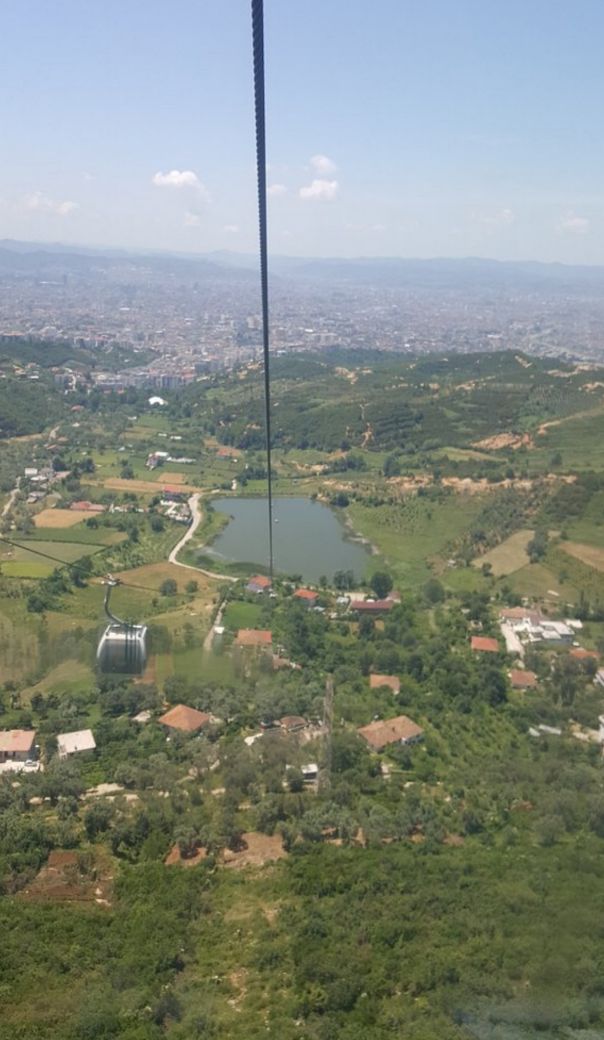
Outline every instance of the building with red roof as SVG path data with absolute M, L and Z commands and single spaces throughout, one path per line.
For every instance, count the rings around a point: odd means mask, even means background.
M 498 653 L 500 648 L 497 640 L 493 638 L 483 636 L 473 635 L 471 639 L 471 649 L 475 652 L 479 652 Z
M 378 751 L 391 744 L 397 743 L 408 745 L 418 742 L 423 736 L 423 729 L 407 716 L 403 715 L 392 719 L 375 721 L 357 730 L 358 734 L 366 741 L 373 750 Z
M 179 704 L 170 709 L 163 715 L 158 720 L 162 725 L 168 728 L 190 733 L 195 732 L 207 725 L 211 722 L 211 716 L 208 714 L 182 704 Z
M 531 688 L 537 685 L 538 681 L 536 674 L 531 670 L 512 669 L 510 673 L 510 680 L 513 689 L 524 689 Z
M 294 598 L 310 607 L 316 605 L 318 598 L 318 594 L 316 591 L 304 588 L 299 588 L 294 593 Z
M 270 648 L 272 645 L 272 632 L 269 630 L 245 629 L 240 629 L 235 640 L 236 645 L 242 647 L 261 647 Z
M 26 761 L 35 757 L 35 748 L 34 744 L 36 733 L 34 730 L 25 730 L 15 729 L 11 730 L 0 731 L 0 763 L 11 761 Z
M 250 578 L 246 586 L 247 591 L 258 593 L 268 592 L 272 585 L 271 579 L 263 575 L 255 575 Z

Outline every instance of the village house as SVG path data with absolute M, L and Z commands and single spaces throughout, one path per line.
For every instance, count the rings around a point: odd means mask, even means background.
M 471 638 L 471 648 L 473 652 L 479 652 L 498 653 L 500 648 L 497 640 L 493 638 L 483 636 L 473 635 Z
M 57 739 L 58 753 L 60 758 L 64 758 L 77 753 L 90 752 L 96 750 L 96 743 L 92 732 L 89 728 L 84 730 L 71 732 L 58 735 Z
M 160 724 L 169 730 L 177 730 L 181 732 L 192 733 L 196 732 L 209 724 L 212 720 L 210 715 L 187 706 L 180 704 L 170 709 L 158 719 Z
M 384 686 L 389 687 L 396 696 L 400 693 L 400 679 L 396 676 L 392 675 L 378 674 L 376 673 L 369 676 L 370 689 L 377 689 Z
M 536 686 L 538 681 L 536 674 L 530 670 L 512 669 L 510 672 L 510 681 L 513 689 L 528 689 Z
M 378 720 L 358 729 L 358 733 L 374 751 L 381 751 L 387 746 L 398 743 L 405 746 L 414 744 L 423 738 L 423 729 L 406 716 L 402 715 L 388 720 Z
M 250 578 L 246 586 L 246 590 L 257 594 L 266 592 L 271 589 L 272 583 L 268 577 L 261 575 L 255 575 Z
M 352 600 L 350 603 L 350 610 L 354 611 L 358 614 L 367 616 L 378 615 L 390 612 L 395 605 L 395 601 L 391 599 L 384 599 L 380 600 Z
M 15 762 L 19 762 L 23 763 L 36 759 L 36 753 L 35 742 L 36 731 L 15 729 L 11 730 L 0 731 L 0 763 Z
M 311 608 L 316 605 L 318 598 L 318 592 L 304 588 L 299 588 L 294 593 L 294 598 L 308 607 Z
M 245 629 L 240 629 L 237 634 L 234 644 L 238 647 L 271 649 L 272 645 L 272 632 L 269 630 Z

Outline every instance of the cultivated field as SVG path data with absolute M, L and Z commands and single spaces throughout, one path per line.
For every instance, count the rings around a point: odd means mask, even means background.
M 528 563 L 527 546 L 533 537 L 534 531 L 527 529 L 521 529 L 513 534 L 487 553 L 476 558 L 473 562 L 473 566 L 482 567 L 485 563 L 491 565 L 492 573 L 497 577 L 512 573 Z
M 37 528 L 46 528 L 51 529 L 72 527 L 96 514 L 83 510 L 57 509 L 45 508 L 34 517 L 34 523 Z
M 560 547 L 563 551 L 577 559 L 588 566 L 600 571 L 604 571 L 604 548 L 594 546 L 575 542 L 561 542 Z
M 168 474 L 162 474 L 161 478 L 156 481 L 143 480 L 119 478 L 108 478 L 103 481 L 103 485 L 106 489 L 115 491 L 148 494 L 156 494 L 163 486 L 178 482 L 165 479 Z M 196 486 L 182 484 L 183 490 L 192 492 L 204 490 Z

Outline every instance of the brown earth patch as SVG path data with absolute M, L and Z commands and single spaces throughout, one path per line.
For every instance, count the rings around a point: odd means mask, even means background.
M 175 844 L 166 857 L 163 863 L 167 866 L 172 866 L 177 865 L 186 868 L 190 868 L 195 866 L 204 860 L 207 856 L 207 850 L 200 847 L 192 856 L 183 858 L 180 851 L 178 844 Z
M 473 443 L 474 447 L 482 449 L 495 450 L 511 447 L 514 451 L 523 446 L 530 447 L 534 447 L 534 442 L 530 434 L 526 433 L 522 434 L 506 433 L 494 435 Z
M 100 853 L 88 856 L 65 850 L 53 850 L 50 854 L 46 865 L 42 867 L 36 876 L 19 894 L 19 898 L 29 902 L 86 903 L 94 903 L 100 906 L 111 907 L 112 880 L 111 865 Z
M 103 480 L 102 485 L 105 489 L 123 492 L 129 492 L 147 494 L 156 494 L 165 485 L 169 485 L 170 481 L 165 479 L 164 473 L 161 480 L 155 481 L 151 481 L 135 479 L 115 478 L 107 478 Z M 183 489 L 192 492 L 198 492 L 204 489 L 193 485 L 182 485 Z
M 257 832 L 245 832 L 242 837 L 242 847 L 240 851 L 234 851 L 227 849 L 223 850 L 222 859 L 225 866 L 230 868 L 241 869 L 248 866 L 261 866 L 266 863 L 275 861 L 288 856 L 283 844 L 282 839 L 279 835 L 268 836 Z

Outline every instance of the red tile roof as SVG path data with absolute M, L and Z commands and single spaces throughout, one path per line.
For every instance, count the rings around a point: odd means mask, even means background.
M 375 613 L 386 612 L 392 609 L 395 604 L 392 599 L 385 599 L 372 601 L 362 600 L 353 600 L 350 604 L 350 609 L 354 611 L 360 612 Z
M 303 588 L 295 590 L 294 597 L 307 601 L 315 601 L 318 597 L 318 593 L 315 591 Z
M 0 752 L 5 753 L 11 752 L 16 753 L 27 753 L 33 746 L 36 733 L 34 730 L 22 730 L 16 729 L 10 730 L 0 731 Z
M 536 674 L 532 671 L 528 670 L 512 669 L 510 675 L 511 684 L 513 688 L 523 689 L 535 686 L 538 680 Z
M 399 742 L 407 742 L 419 739 L 423 734 L 423 729 L 406 716 L 403 715 L 392 719 L 375 721 L 357 730 L 359 734 L 373 749 L 378 751 L 387 745 Z
M 250 578 L 248 582 L 248 586 L 255 586 L 262 589 L 267 589 L 271 587 L 271 581 L 268 577 L 261 575 L 255 575 Z
M 162 716 L 157 720 L 163 725 L 186 732 L 194 732 L 206 725 L 211 721 L 210 715 L 184 705 L 180 704 L 170 709 Z
M 498 642 L 495 638 L 474 635 L 471 639 L 471 649 L 474 651 L 498 653 L 499 651 L 499 646 Z
M 592 659 L 599 660 L 599 654 L 592 650 L 588 650 L 584 648 L 579 647 L 577 648 L 573 648 L 570 652 L 570 656 L 576 659 L 581 660 Z
M 237 646 L 246 646 L 250 647 L 261 646 L 268 646 L 272 645 L 272 632 L 269 630 L 239 629 L 236 639 Z

